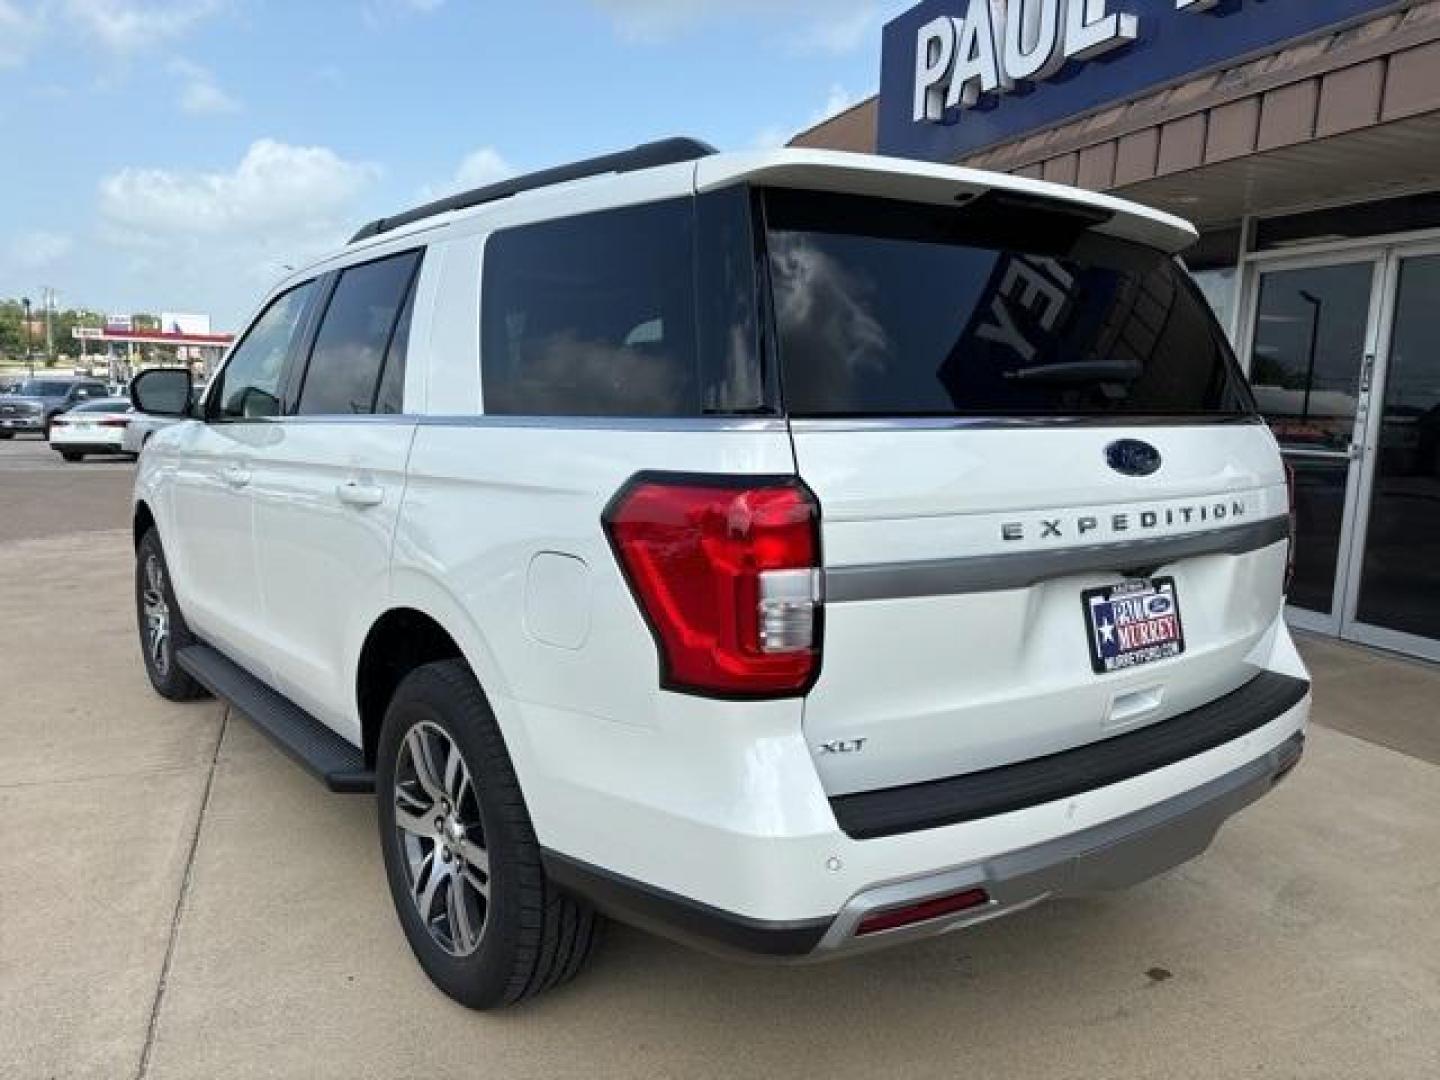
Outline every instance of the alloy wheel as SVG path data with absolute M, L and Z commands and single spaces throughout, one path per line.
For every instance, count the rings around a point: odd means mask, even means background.
M 161 680 L 168 677 L 171 661 L 170 613 L 166 595 L 164 567 L 157 556 L 151 552 L 146 559 L 144 570 L 144 583 L 142 595 L 142 604 L 145 622 L 145 643 L 148 656 L 155 671 Z
M 396 763 L 393 791 L 395 829 L 402 853 L 410 898 L 432 939 L 447 953 L 458 958 L 472 955 L 479 947 L 487 925 L 491 893 L 490 862 L 481 824 L 479 804 L 472 776 L 457 744 L 444 730 L 431 722 L 413 724 L 402 741 Z

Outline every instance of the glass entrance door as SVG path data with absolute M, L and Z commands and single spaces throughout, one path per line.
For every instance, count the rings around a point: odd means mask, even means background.
M 1349 617 L 1341 632 L 1367 643 L 1440 659 L 1440 250 L 1413 249 L 1392 254 L 1385 277 L 1383 362 L 1377 377 L 1377 412 L 1361 495 L 1364 512 L 1358 526 L 1353 583 L 1346 600 Z
M 1260 409 L 1269 422 L 1296 480 L 1296 576 L 1291 588 L 1289 618 L 1298 626 L 1440 661 L 1440 243 L 1346 252 L 1322 258 L 1289 257 L 1257 268 L 1248 367 Z
M 1259 273 L 1249 371 L 1259 407 L 1272 427 L 1294 476 L 1296 509 L 1296 566 L 1290 597 L 1293 623 L 1333 635 L 1341 632 L 1358 507 L 1376 328 L 1376 296 L 1382 280 L 1380 258 L 1350 256 L 1348 261 L 1291 263 Z

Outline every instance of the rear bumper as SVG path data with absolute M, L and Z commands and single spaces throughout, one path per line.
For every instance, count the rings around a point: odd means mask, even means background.
M 1203 854 L 1227 819 L 1267 793 L 1300 762 L 1306 737 L 1297 733 L 1278 747 L 1244 767 L 1175 798 L 1130 815 L 1026 849 L 1006 853 L 972 866 L 861 892 L 843 908 L 816 947 L 820 953 L 887 944 L 938 934 L 1033 906 L 1046 899 L 1126 889 Z M 861 938 L 855 933 L 867 916 L 974 889 L 983 889 L 990 901 L 951 917 Z
M 98 442 L 93 440 L 77 441 L 56 440 L 52 437 L 48 445 L 57 452 L 96 454 L 119 454 L 124 452 L 122 445 L 119 441 Z
M 1300 762 L 1310 698 L 1306 692 L 1279 715 L 1254 717 L 1253 731 L 1196 757 L 1230 764 L 1200 784 L 1186 788 L 1174 784 L 1176 770 L 1190 771 L 1195 760 L 1180 761 L 1090 794 L 1094 797 L 1140 783 L 1146 791 L 1167 787 L 1180 793 L 1136 805 L 1129 812 L 1030 844 L 1004 849 L 980 859 L 860 888 L 831 915 L 796 919 L 755 919 L 619 875 L 554 852 L 545 852 L 545 869 L 558 885 L 582 896 L 620 920 L 708 950 L 774 959 L 815 960 L 935 935 L 1022 910 L 1050 898 L 1126 888 L 1201 855 L 1227 819 L 1265 794 Z M 981 888 L 988 899 L 979 906 L 911 926 L 865 935 L 856 933 L 866 917 Z M 996 836 L 1013 835 L 1018 822 L 1052 820 L 1056 802 L 903 837 L 852 843 L 850 850 L 921 840 L 930 845 L 961 829 L 971 832 L 989 827 Z
M 944 779 L 832 798 L 831 807 L 844 833 L 855 839 L 866 840 L 981 819 L 1081 794 L 1152 771 L 1228 743 L 1266 725 L 1304 700 L 1310 690 L 1307 680 L 1273 671 L 1263 671 L 1238 689 L 1189 712 L 1130 733 L 1028 761 Z
M 0 420 L 0 431 L 21 432 L 39 432 L 44 430 L 45 425 L 43 415 L 28 415 L 19 417 L 6 417 Z

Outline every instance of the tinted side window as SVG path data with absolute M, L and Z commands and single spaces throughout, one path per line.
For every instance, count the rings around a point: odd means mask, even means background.
M 520 227 L 495 234 L 487 243 L 482 308 L 482 354 L 485 412 L 500 415 L 675 416 L 699 414 L 701 405 L 696 348 L 692 200 L 681 199 Z
M 408 343 L 418 281 L 418 274 L 412 279 L 406 299 L 390 343 L 376 398 L 375 410 L 376 414 L 398 414 L 403 412 L 403 400 Z
M 223 418 L 255 418 L 279 415 L 280 409 L 281 381 L 293 339 L 315 287 L 313 280 L 296 287 L 276 298 L 253 325 L 245 337 L 233 350 L 228 361 L 216 378 L 218 384 L 210 400 L 215 414 Z
M 367 414 L 373 411 L 382 368 L 420 255 L 417 251 L 345 269 L 340 276 L 316 336 L 297 407 L 299 414 Z

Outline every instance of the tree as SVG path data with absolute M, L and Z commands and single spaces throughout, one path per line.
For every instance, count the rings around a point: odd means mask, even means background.
M 57 364 L 77 358 L 82 354 L 84 343 L 73 336 L 75 327 L 103 327 L 106 320 L 103 313 L 86 309 L 63 309 L 53 312 L 54 351 Z M 0 356 L 18 360 L 24 358 L 27 345 L 21 301 L 13 299 L 0 299 Z M 37 327 L 28 343 L 38 356 L 43 356 L 44 342 L 43 332 Z M 43 312 L 37 312 L 33 317 L 38 324 L 43 318 Z
M 6 299 L 0 301 L 0 356 L 13 357 L 23 357 L 25 346 L 25 338 L 23 320 L 23 308 L 18 300 Z

